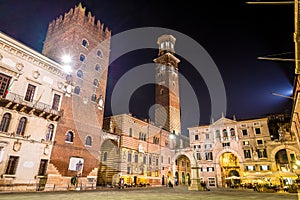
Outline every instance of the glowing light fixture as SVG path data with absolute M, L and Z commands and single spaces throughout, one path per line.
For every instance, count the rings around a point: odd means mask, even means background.
M 66 54 L 67 55 L 63 55 L 62 58 L 62 62 L 65 64 L 69 64 L 71 61 L 71 56 Z
M 62 59 L 63 66 L 63 70 L 67 73 L 68 73 L 68 74 L 72 72 L 72 69 L 70 65 L 68 64 L 70 64 L 72 60 L 70 55 L 66 54 L 64 55 L 63 55 L 61 59 Z

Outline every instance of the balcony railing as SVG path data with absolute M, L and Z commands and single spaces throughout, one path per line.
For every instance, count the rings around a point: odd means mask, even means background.
M 62 116 L 63 112 L 52 108 L 51 105 L 46 104 L 36 100 L 32 101 L 28 101 L 24 100 L 24 96 L 19 95 L 14 93 L 9 93 L 5 96 L 1 96 L 0 99 L 0 106 L 16 110 L 30 114 L 34 114 L 40 117 L 43 117 L 52 120 L 56 121 Z

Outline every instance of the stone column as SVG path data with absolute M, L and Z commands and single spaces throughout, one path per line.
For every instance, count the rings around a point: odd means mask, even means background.
M 192 175 L 190 187 L 189 185 L 188 190 L 202 190 L 202 188 L 200 184 L 199 169 L 201 168 L 197 167 L 191 167 L 191 175 Z

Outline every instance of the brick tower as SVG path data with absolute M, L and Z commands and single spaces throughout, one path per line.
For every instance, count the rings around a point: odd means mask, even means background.
M 48 183 L 63 187 L 67 184 L 70 184 L 70 177 L 77 177 L 81 184 L 90 183 L 95 184 L 99 162 L 100 139 L 101 137 L 104 112 L 104 103 L 106 90 L 110 45 L 111 32 L 101 24 L 99 20 L 95 23 L 95 18 L 89 11 L 86 17 L 86 8 L 80 4 L 73 9 L 49 23 L 48 29 L 42 52 L 45 55 L 58 62 L 71 67 L 71 71 L 65 83 L 65 94 L 61 104 L 61 109 L 65 112 L 56 129 L 56 134 L 50 162 L 48 169 Z M 61 60 L 65 56 L 69 56 L 70 60 Z
M 156 125 L 160 126 L 164 129 L 177 135 L 181 134 L 180 111 L 179 84 L 178 77 L 178 64 L 180 60 L 174 56 L 174 47 L 176 39 L 171 35 L 163 35 L 158 38 L 157 44 L 159 45 L 159 50 L 158 57 L 154 61 L 156 64 L 156 71 L 155 75 L 156 80 L 155 97 L 156 106 L 155 113 L 155 121 Z

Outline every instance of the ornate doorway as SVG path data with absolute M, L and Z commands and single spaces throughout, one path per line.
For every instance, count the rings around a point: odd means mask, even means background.
M 222 179 L 222 185 L 226 187 L 235 187 L 239 186 L 240 182 L 240 166 L 239 161 L 237 157 L 234 153 L 228 152 L 224 152 L 220 157 L 220 164 Z

